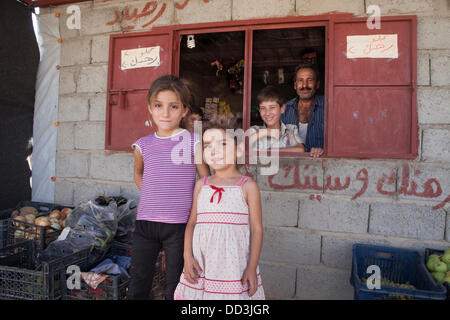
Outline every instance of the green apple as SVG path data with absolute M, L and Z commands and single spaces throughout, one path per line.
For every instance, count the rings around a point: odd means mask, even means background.
M 450 254 L 450 248 L 446 248 L 448 249 L 444 250 L 444 256 L 446 254 Z
M 436 254 L 431 254 L 428 259 L 438 259 L 439 261 L 440 257 L 440 256 Z
M 441 272 L 443 273 L 447 272 L 447 264 L 441 261 L 437 261 L 439 262 L 435 262 L 434 267 L 434 268 L 437 272 Z
M 432 276 L 435 281 L 439 284 L 443 283 L 444 280 L 446 275 L 445 274 L 444 272 L 432 272 Z
M 436 259 L 428 259 L 427 264 L 426 263 L 427 269 L 431 272 L 436 271 L 435 268 L 435 263 L 437 262 Z
M 450 284 L 450 275 L 447 275 L 443 280 L 443 282 L 448 282 L 446 283 Z
M 444 254 L 441 258 L 441 261 L 447 263 L 449 263 L 450 261 L 450 253 L 446 253 L 448 254 Z

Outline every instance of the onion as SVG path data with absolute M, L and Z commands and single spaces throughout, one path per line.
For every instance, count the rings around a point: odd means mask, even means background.
M 14 210 L 11 214 L 11 218 L 13 218 L 13 219 L 17 217 L 18 215 L 19 217 L 20 212 L 18 210 Z
M 50 218 L 53 218 L 60 219 L 61 215 L 61 212 L 58 210 L 53 210 L 49 215 Z
M 19 222 L 14 223 L 15 226 L 18 227 L 23 227 L 23 224 L 21 223 L 20 222 L 26 222 L 26 218 L 22 216 L 18 216 L 12 220 L 19 221 L 21 221 Z
M 34 214 L 27 214 L 25 217 L 26 222 L 30 224 L 34 224 L 35 218 Z
M 44 217 L 40 217 L 42 218 L 39 218 L 35 220 L 35 224 L 39 226 L 50 226 L 51 224 L 49 220 Z

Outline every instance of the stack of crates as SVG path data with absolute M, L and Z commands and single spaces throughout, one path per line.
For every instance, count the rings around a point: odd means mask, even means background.
M 409 249 L 363 244 L 355 244 L 353 247 L 353 256 L 351 277 L 350 282 L 354 288 L 354 298 L 357 300 L 376 300 L 380 299 L 397 300 L 395 299 L 445 300 L 446 296 L 446 289 L 441 285 L 436 284 L 427 270 L 424 261 L 424 256 L 418 251 Z M 379 289 L 366 285 L 362 280 L 376 275 L 368 268 L 372 266 L 378 267 L 380 271 L 379 278 L 383 278 L 398 284 L 411 284 L 414 288 L 405 288 L 383 285 Z
M 61 279 L 60 278 L 61 274 L 66 271 L 69 266 L 76 265 L 82 268 L 88 264 L 90 252 L 90 248 L 85 248 L 73 253 L 68 254 L 52 260 L 44 262 L 39 262 L 37 258 L 36 241 L 28 240 L 5 247 L 0 249 L 0 299 L 41 300 L 56 300 L 62 297 Z
M 126 299 L 130 279 L 123 275 L 107 275 L 107 278 L 95 288 L 92 288 L 82 280 L 80 282 L 80 289 L 69 289 L 67 283 L 67 279 L 66 275 L 62 275 L 61 280 L 61 285 L 63 289 L 63 300 L 122 300 Z M 162 288 L 164 281 L 163 258 L 164 258 L 163 253 L 160 253 L 157 260 L 155 268 L 155 273 L 153 279 L 153 293 L 157 290 Z M 131 245 L 115 241 L 111 245 L 108 256 L 116 255 L 121 256 L 131 256 Z M 86 271 L 91 269 L 96 266 L 92 265 L 81 272 Z

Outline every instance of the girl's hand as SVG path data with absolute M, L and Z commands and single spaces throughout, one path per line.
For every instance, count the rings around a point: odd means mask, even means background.
M 184 271 L 185 275 L 184 276 L 187 281 L 192 284 L 196 284 L 198 278 L 202 271 L 202 270 L 193 256 L 192 255 L 189 257 L 184 259 Z
M 256 269 L 252 268 L 247 268 L 245 271 L 241 280 L 242 285 L 244 286 L 247 281 L 249 285 L 249 289 L 248 293 L 249 297 L 253 296 L 256 292 L 257 291 L 258 283 Z

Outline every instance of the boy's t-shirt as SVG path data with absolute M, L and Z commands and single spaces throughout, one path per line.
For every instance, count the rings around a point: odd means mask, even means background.
M 189 217 L 192 204 L 193 193 L 196 176 L 196 165 L 194 161 L 194 147 L 197 142 L 201 142 L 192 133 L 184 129 L 168 137 L 159 137 L 156 132 L 139 139 L 131 145 L 140 149 L 143 158 L 144 166 L 140 198 L 136 220 L 141 220 L 168 223 L 186 223 Z

